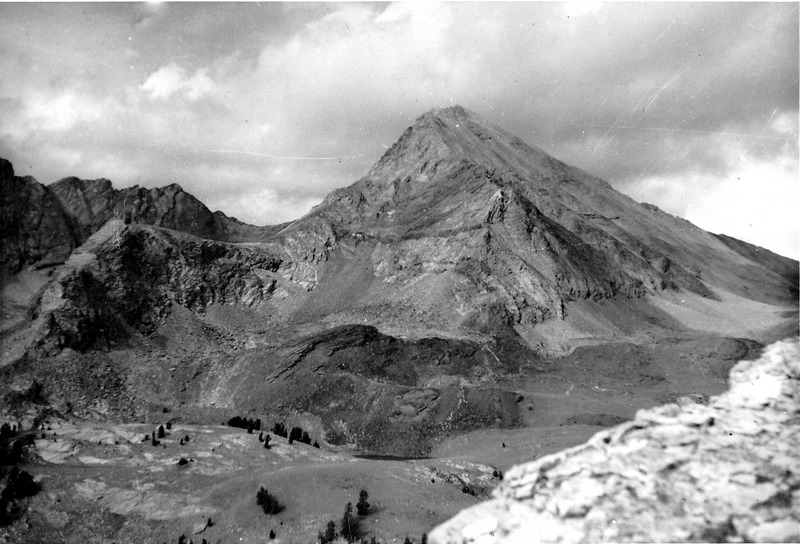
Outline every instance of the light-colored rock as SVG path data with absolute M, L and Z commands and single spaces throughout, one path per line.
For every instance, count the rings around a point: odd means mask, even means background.
M 639 412 L 633 421 L 598 433 L 588 443 L 509 470 L 502 485 L 494 491 L 494 499 L 464 511 L 430 533 L 430 541 L 439 544 L 543 542 L 656 541 L 763 541 L 786 542 L 800 540 L 800 431 L 800 365 L 797 340 L 772 344 L 757 361 L 741 361 L 731 371 L 729 392 L 711 399 L 709 404 L 671 404 Z
M 757 542 L 795 542 L 800 541 L 800 522 L 790 519 L 785 519 L 762 524 L 747 531 L 747 536 L 750 541 Z

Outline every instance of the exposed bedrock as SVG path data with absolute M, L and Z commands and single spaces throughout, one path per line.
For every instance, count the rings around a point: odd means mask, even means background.
M 494 494 L 494 499 L 469 509 L 432 531 L 429 539 L 436 544 L 562 542 L 710 541 L 715 542 L 794 542 L 800 539 L 800 434 L 796 431 L 800 416 L 800 364 L 797 339 L 772 344 L 757 361 L 740 361 L 730 372 L 730 390 L 705 404 L 671 404 L 639 412 L 634 420 L 597 434 L 586 444 L 512 468 Z

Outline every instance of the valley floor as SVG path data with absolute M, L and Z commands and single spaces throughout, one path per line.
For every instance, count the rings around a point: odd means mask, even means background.
M 581 347 L 557 363 L 537 361 L 492 386 L 515 392 L 524 426 L 510 429 L 484 429 L 439 439 L 428 459 L 392 460 L 356 458 L 354 452 L 324 444 L 320 449 L 274 436 L 268 451 L 255 433 L 222 425 L 181 423 L 180 413 L 164 414 L 164 420 L 139 425 L 49 418 L 37 422 L 30 459 L 22 468 L 35 476 L 43 490 L 28 500 L 22 519 L 0 530 L 0 542 L 126 543 L 143 542 L 177 542 L 181 534 L 197 543 L 315 542 L 329 520 L 340 522 L 346 503 L 356 503 L 361 489 L 368 490 L 372 507 L 362 524 L 367 541 L 374 536 L 380 542 L 403 542 L 406 536 L 419 543 L 421 535 L 465 508 L 487 498 L 504 471 L 514 465 L 582 443 L 599 430 L 633 417 L 637 410 L 667 402 L 700 402 L 724 390 L 728 369 L 734 361 L 757 354 L 758 344 L 741 340 L 712 338 L 675 338 L 644 346 L 624 343 Z M 256 493 L 262 485 L 286 506 L 281 513 L 267 517 L 255 502 Z M 145 438 L 169 417 L 175 422 L 157 447 Z M 29 429 L 34 421 L 22 419 L 23 429 Z

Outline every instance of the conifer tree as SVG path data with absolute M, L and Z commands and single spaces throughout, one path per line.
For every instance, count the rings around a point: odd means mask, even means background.
M 334 541 L 339 536 L 336 531 L 336 526 L 334 521 L 329 521 L 327 524 L 326 530 L 323 536 L 325 543 L 329 543 Z
M 165 430 L 163 425 L 160 425 L 157 430 L 157 437 L 160 439 L 165 437 Z
M 284 508 L 282 504 L 262 486 L 257 493 L 256 500 L 257 504 L 262 507 L 264 513 L 270 515 L 279 513 Z
M 348 543 L 354 542 L 360 535 L 360 522 L 352 513 L 352 503 L 347 503 L 340 525 L 340 536 L 346 539 Z
M 359 500 L 356 506 L 358 515 L 360 516 L 364 516 L 368 515 L 370 506 L 369 502 L 367 500 L 369 496 L 366 490 L 362 489 L 359 496 Z

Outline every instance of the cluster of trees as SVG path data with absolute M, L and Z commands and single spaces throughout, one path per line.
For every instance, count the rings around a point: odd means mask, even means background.
M 260 432 L 258 438 L 259 442 L 263 442 L 264 444 L 264 448 L 266 449 L 270 449 L 271 436 L 268 432 L 265 436 L 264 433 Z
M 21 508 L 17 502 L 20 499 L 35 495 L 40 489 L 39 484 L 35 482 L 33 478 L 29 473 L 14 466 L 10 471 L 5 480 L 4 486 L 0 493 L 0 526 L 8 524 L 18 517 L 21 512 Z
M 166 425 L 160 425 L 152 434 L 148 434 L 144 436 L 143 442 L 150 441 L 152 446 L 158 446 L 162 444 L 159 439 L 163 439 L 169 434 L 165 431 L 171 430 L 172 426 L 172 423 L 168 421 Z M 187 433 L 183 438 L 180 439 L 180 445 L 184 445 L 190 441 L 190 437 Z
M 308 433 L 301 428 L 296 426 L 289 431 L 284 423 L 280 422 L 275 422 L 271 430 L 273 434 L 288 439 L 289 444 L 293 444 L 295 441 L 310 445 L 312 445 L 312 440 Z M 247 429 L 249 434 L 256 430 L 261 431 L 261 419 L 251 419 L 235 416 L 228 421 L 229 426 Z M 270 448 L 271 435 L 259 431 L 259 442 L 263 442 L 266 450 Z M 314 441 L 313 447 L 320 448 L 319 442 Z
M 21 429 L 14 425 L 10 425 L 4 422 L 0 427 L 0 465 L 14 465 L 20 462 L 24 453 L 24 446 L 29 445 L 33 440 L 33 436 L 17 438 Z
M 368 515 L 370 511 L 370 505 L 368 501 L 369 495 L 367 491 L 362 489 L 359 495 L 359 499 L 356 505 L 357 515 L 353 515 L 353 510 L 352 503 L 348 502 L 339 524 L 339 531 L 336 530 L 336 523 L 332 520 L 328 522 L 324 531 L 318 532 L 318 540 L 319 544 L 328 544 L 333 542 L 338 538 L 343 538 L 349 543 L 354 543 L 360 539 L 365 543 L 361 522 L 361 518 Z M 376 542 L 375 536 L 371 538 L 371 544 Z
M 261 507 L 265 514 L 270 515 L 274 515 L 279 513 L 285 508 L 273 494 L 270 494 L 262 485 L 256 495 L 256 502 Z
M 159 427 L 150 435 L 145 435 L 144 441 L 150 440 L 152 446 L 157 446 L 161 444 L 160 440 L 166 437 L 165 429 L 163 425 L 159 425 Z
M 7 439 L 15 437 L 18 433 L 18 429 L 16 423 L 13 426 L 6 422 L 0 425 L 0 439 Z
M 287 438 L 290 444 L 296 441 L 310 445 L 312 445 L 312 441 L 308 433 L 300 427 L 295 426 L 289 431 L 284 423 L 280 422 L 275 422 L 271 430 L 272 433 L 283 438 Z M 248 433 L 262 430 L 262 423 L 260 419 L 252 419 L 240 416 L 234 416 L 228 420 L 227 425 L 233 427 L 246 429 Z M 263 443 L 263 434 L 259 433 L 259 441 Z M 269 448 L 269 435 L 267 435 L 267 441 L 265 448 Z M 319 443 L 315 440 L 313 446 L 319 448 Z
M 281 422 L 277 422 L 273 425 L 272 432 L 284 438 L 288 438 L 289 443 L 291 444 L 296 441 L 311 445 L 311 439 L 307 432 L 297 426 L 293 427 L 291 431 L 287 431 L 287 427 Z
M 191 539 L 187 539 L 186 535 L 182 535 L 177 539 L 177 544 L 194 544 L 194 541 Z M 201 544 L 211 544 L 204 538 L 203 538 Z M 163 543 L 166 544 L 168 543 Z
M 252 434 L 253 431 L 260 431 L 262 428 L 262 423 L 260 419 L 251 419 L 244 417 L 238 416 L 234 416 L 228 420 L 227 425 L 233 427 L 245 429 L 247 430 L 247 432 Z

